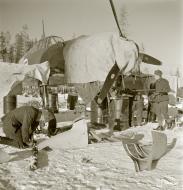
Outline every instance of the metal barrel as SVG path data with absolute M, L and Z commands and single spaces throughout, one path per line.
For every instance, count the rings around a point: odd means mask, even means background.
M 67 99 L 68 104 L 68 108 L 71 110 L 74 110 L 75 109 L 75 105 L 76 105 L 78 99 L 78 95 L 74 95 L 70 94 L 68 96 L 68 101 Z
M 8 95 L 4 97 L 3 100 L 3 110 L 4 114 L 5 114 L 15 109 L 16 108 L 17 100 L 15 95 Z
M 90 119 L 91 123 L 95 124 L 99 124 L 103 125 L 106 124 L 108 116 L 108 108 L 105 106 L 100 107 L 94 100 L 91 103 L 91 110 Z
M 58 95 L 56 94 L 48 94 L 48 101 L 49 109 L 53 111 L 54 113 L 58 113 Z
M 118 98 L 114 99 L 114 115 L 115 119 L 120 119 L 121 118 L 122 108 L 122 98 Z
M 129 126 L 129 98 L 127 97 L 123 97 L 123 96 L 119 98 L 117 97 L 113 98 L 109 106 L 109 116 L 110 118 L 108 119 L 114 122 L 111 122 L 111 125 L 117 124 L 119 128 L 124 129 L 128 128 Z M 112 128 L 115 126 L 109 126 Z

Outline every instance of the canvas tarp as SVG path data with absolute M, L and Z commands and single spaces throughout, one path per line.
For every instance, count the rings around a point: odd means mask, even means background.
M 30 65 L 22 64 L 7 63 L 1 62 L 0 65 L 0 84 L 1 88 L 0 95 L 0 118 L 3 114 L 3 97 L 7 95 L 11 88 L 14 83 L 18 81 L 22 81 L 26 75 L 30 77 L 35 78 L 43 82 L 43 83 L 47 83 L 50 72 L 49 62 L 45 62 L 41 64 Z
M 64 49 L 65 69 L 66 81 L 69 83 L 87 83 L 95 81 L 105 81 L 107 75 L 112 67 L 116 62 L 121 70 L 127 63 L 128 65 L 126 72 L 133 68 L 137 57 L 137 49 L 134 43 L 123 38 L 120 38 L 118 34 L 110 33 L 100 33 L 102 34 L 97 34 L 89 36 L 82 36 L 75 39 L 67 43 Z

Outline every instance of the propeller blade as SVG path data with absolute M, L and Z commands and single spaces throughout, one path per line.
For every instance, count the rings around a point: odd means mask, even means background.
M 114 5 L 112 0 L 109 0 L 112 10 L 116 23 L 121 37 L 125 37 L 122 33 L 118 20 L 117 16 Z
M 140 57 L 142 57 L 142 62 L 149 64 L 156 65 L 162 65 L 162 62 L 159 60 L 149 55 L 142 53 L 140 53 Z

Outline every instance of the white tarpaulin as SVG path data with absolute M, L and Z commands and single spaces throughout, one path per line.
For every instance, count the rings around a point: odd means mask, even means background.
M 24 79 L 25 75 L 27 75 L 31 77 L 39 80 L 43 82 L 43 83 L 47 83 L 49 77 L 50 71 L 49 63 L 47 62 L 46 62 L 39 64 L 32 65 L 8 63 L 1 62 L 0 65 L 0 88 L 1 86 L 0 95 L 0 116 L 4 115 L 3 114 L 3 97 L 7 95 L 10 90 L 12 85 L 16 82 L 18 81 L 22 81 Z
M 118 34 L 108 33 L 103 33 L 89 36 L 82 36 L 71 41 L 67 43 L 64 49 L 65 69 L 66 81 L 69 83 L 87 83 L 95 81 L 105 81 L 107 75 L 112 67 L 116 61 L 121 70 L 127 63 L 128 65 L 126 71 L 131 70 L 134 66 L 137 56 L 137 49 L 134 42 L 125 40 L 124 38 L 120 38 Z

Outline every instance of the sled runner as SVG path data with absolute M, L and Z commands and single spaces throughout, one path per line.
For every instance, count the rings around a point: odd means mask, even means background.
M 174 147 L 176 142 L 176 139 L 173 139 L 172 143 L 169 145 L 167 145 L 167 138 L 166 134 L 158 131 L 154 131 L 153 129 L 152 134 L 153 143 L 154 144 L 146 146 L 140 145 L 138 141 L 142 139 L 143 137 L 141 139 L 136 137 L 133 139 L 128 139 L 122 138 L 122 142 L 123 146 L 129 157 L 133 160 L 135 167 L 135 169 L 137 172 L 145 170 L 151 170 L 156 168 L 158 161 Z

